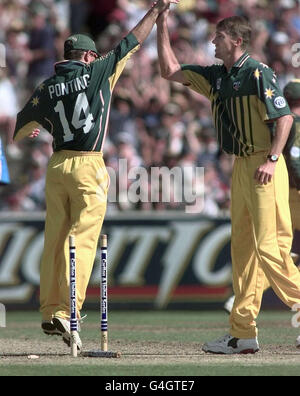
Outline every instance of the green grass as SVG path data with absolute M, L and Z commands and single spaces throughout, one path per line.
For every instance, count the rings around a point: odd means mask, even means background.
M 68 350 L 58 338 L 46 337 L 40 330 L 40 316 L 37 312 L 9 312 L 7 316 L 7 327 L 0 330 L 0 376 L 113 376 L 263 376 L 300 376 L 300 352 L 293 347 L 294 342 L 300 331 L 290 326 L 293 313 L 285 311 L 261 312 L 258 322 L 261 352 L 253 356 L 226 356 L 206 355 L 201 352 L 202 343 L 225 334 L 228 330 L 228 316 L 222 312 L 183 311 L 109 312 L 109 347 L 122 352 L 122 359 L 101 359 L 83 358 L 73 359 L 69 357 Z M 99 349 L 99 314 L 95 312 L 88 312 L 88 317 L 83 325 L 81 336 L 84 343 L 88 348 Z M 36 360 L 29 360 L 27 355 L 40 352 L 40 358 Z
M 283 367 L 276 365 L 266 365 L 250 367 L 236 366 L 232 366 L 224 367 L 224 365 L 216 365 L 212 368 L 211 366 L 197 367 L 191 364 L 186 364 L 185 366 L 179 365 L 167 366 L 169 365 L 160 365 L 150 368 L 145 365 L 137 365 L 119 368 L 117 372 L 112 374 L 112 368 L 100 368 L 96 365 L 89 366 L 88 370 L 82 371 L 82 366 L 78 365 L 66 366 L 58 365 L 54 367 L 44 366 L 35 367 L 31 366 L 26 367 L 18 365 L 13 365 L 9 367 L 1 367 L 0 376 L 83 376 L 131 376 L 129 377 L 138 376 L 188 376 L 186 377 L 203 376 L 299 376 L 300 366 L 295 364 L 294 366 Z

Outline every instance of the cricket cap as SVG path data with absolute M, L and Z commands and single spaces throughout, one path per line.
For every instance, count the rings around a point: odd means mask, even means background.
M 285 96 L 287 100 L 300 100 L 300 79 L 293 79 L 286 85 L 283 91 L 284 95 Z
M 101 55 L 100 54 L 97 50 L 95 43 L 89 36 L 82 34 L 75 34 L 67 38 L 64 44 L 64 51 L 67 52 L 71 50 L 76 50 L 91 51 L 95 52 L 99 57 Z

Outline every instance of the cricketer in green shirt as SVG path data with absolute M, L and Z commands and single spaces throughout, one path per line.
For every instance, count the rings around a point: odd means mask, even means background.
M 289 107 L 278 84 L 276 75 L 271 68 L 264 64 L 251 58 L 246 51 L 228 72 L 224 64 L 205 67 L 194 65 L 180 65 L 182 70 L 190 88 L 208 98 L 211 102 L 212 113 L 218 140 L 221 148 L 228 153 L 241 157 L 247 156 L 256 153 L 270 150 L 272 136 L 271 121 L 282 116 L 291 114 Z
M 141 46 L 134 35 L 130 32 L 119 44 L 115 49 L 89 64 L 80 61 L 66 60 L 55 64 L 55 74 L 40 85 L 17 117 L 14 139 L 17 141 L 30 134 L 33 130 L 41 125 L 53 136 L 53 151 L 65 150 L 86 151 L 102 151 L 108 124 L 112 92 L 123 70 L 128 59 Z

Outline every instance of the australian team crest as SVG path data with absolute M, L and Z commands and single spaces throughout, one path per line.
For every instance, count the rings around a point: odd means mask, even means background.
M 233 84 L 233 89 L 237 91 L 240 89 L 241 83 L 240 81 L 235 81 Z

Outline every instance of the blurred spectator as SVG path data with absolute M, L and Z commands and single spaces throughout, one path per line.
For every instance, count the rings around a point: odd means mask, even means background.
M 24 24 L 20 21 L 16 20 L 9 28 L 6 33 L 5 41 L 6 45 L 6 62 L 11 78 L 14 83 L 18 83 L 19 78 L 25 71 L 24 67 L 26 67 L 23 62 L 22 53 L 26 47 L 27 39 L 26 35 L 22 31 L 24 28 Z
M 110 117 L 110 139 L 114 144 L 118 144 L 119 140 L 119 135 L 126 131 L 129 137 L 128 140 L 133 146 L 137 148 L 138 143 L 136 127 L 135 119 L 136 115 L 133 108 L 133 103 L 130 97 L 124 96 L 115 96 L 113 100 L 113 104 Z
M 111 15 L 115 9 L 117 5 L 117 0 L 86 0 L 90 2 L 89 11 L 87 22 L 91 33 L 94 38 L 97 38 L 99 34 L 103 32 L 109 24 Z M 124 16 L 125 18 L 125 13 Z
M 15 124 L 15 119 L 19 108 L 18 103 L 18 99 L 13 85 L 11 81 L 8 77 L 4 68 L 0 68 L 0 97 L 3 98 L 1 102 L 0 111 L 0 134 L 3 141 L 6 146 L 6 149 L 8 156 L 19 157 L 21 154 L 17 146 L 13 145 L 12 142 L 13 135 Z
M 70 0 L 69 4 L 70 16 L 70 33 L 73 34 L 80 33 L 84 27 L 87 16 L 88 10 L 88 5 L 86 0 Z
M 167 141 L 165 155 L 169 160 L 172 158 L 180 158 L 184 151 L 185 147 L 185 126 L 181 119 L 181 115 L 180 108 L 177 104 L 173 103 L 169 103 L 163 110 L 161 118 L 161 124 L 160 135 L 165 137 Z
M 41 5 L 35 5 L 32 10 L 32 17 L 30 25 L 28 47 L 24 52 L 23 57 L 29 65 L 28 70 L 28 82 L 29 86 L 28 89 L 32 91 L 44 80 L 53 74 L 53 66 L 56 60 L 55 47 L 55 33 L 53 27 L 46 21 L 49 15 L 47 9 Z

